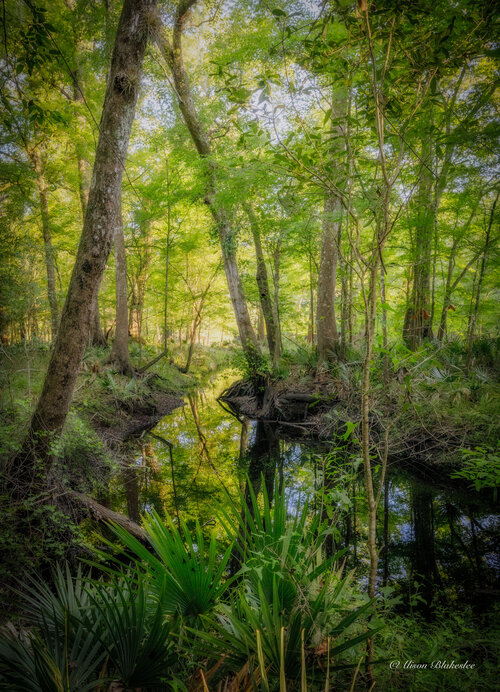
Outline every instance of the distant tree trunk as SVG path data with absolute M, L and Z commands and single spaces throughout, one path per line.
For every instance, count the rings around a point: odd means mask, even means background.
M 335 302 L 335 293 L 338 253 L 337 246 L 340 230 L 342 208 L 338 198 L 331 193 L 325 198 L 323 213 L 323 222 L 320 265 L 319 270 L 317 296 L 316 329 L 319 361 L 326 361 L 330 359 L 338 343 L 338 335 L 336 323 Z
M 430 135 L 425 135 L 422 148 L 422 167 L 418 193 L 415 202 L 414 238 L 413 249 L 413 265 L 412 270 L 413 278 L 410 297 L 405 316 L 403 332 L 403 338 L 408 348 L 412 350 L 418 349 L 425 339 L 433 339 L 431 316 L 431 273 L 432 243 L 434 231 L 435 212 L 432 197 L 432 172 L 428 169 L 432 164 L 432 141 Z
M 163 330 L 164 350 L 166 354 L 168 351 L 168 309 L 169 287 L 170 254 L 172 229 L 171 218 L 171 206 L 170 193 L 171 189 L 169 160 L 167 155 L 166 160 L 166 193 L 167 215 L 167 231 L 166 242 L 165 265 L 165 276 L 164 299 L 164 321 Z
M 212 150 L 209 138 L 198 115 L 194 102 L 188 77 L 183 63 L 182 42 L 182 34 L 187 13 L 194 4 L 196 0 L 182 0 L 178 6 L 174 22 L 172 47 L 161 29 L 161 18 L 157 17 L 158 27 L 156 35 L 157 44 L 172 73 L 180 109 L 199 155 L 205 162 L 205 201 L 211 212 L 218 231 L 227 282 L 242 346 L 247 355 L 252 356 L 255 351 L 260 351 L 255 333 L 252 326 L 237 264 L 235 231 L 230 225 L 228 212 L 223 203 L 217 200 L 217 166 L 212 157 Z
M 270 354 L 275 365 L 279 359 L 280 353 L 280 341 L 277 332 L 277 327 L 273 310 L 266 265 L 262 247 L 259 223 L 250 203 L 243 203 L 242 206 L 249 219 L 251 229 L 254 242 L 257 264 L 256 280 L 259 292 L 260 303 L 265 322 L 268 345 Z
M 276 341 L 275 350 L 276 355 L 275 362 L 277 362 L 281 353 L 282 347 L 281 328 L 279 302 L 280 272 L 282 235 L 280 235 L 277 240 L 273 253 L 272 275 L 273 281 L 273 303 L 272 307 L 273 313 L 273 318 L 275 326 L 275 337 Z
M 330 359 L 338 345 L 338 335 L 336 322 L 335 295 L 338 256 L 343 210 L 341 199 L 332 189 L 327 195 L 324 201 L 322 224 L 321 254 L 318 281 L 316 323 L 317 342 L 319 362 L 323 362 Z M 347 95 L 345 89 L 337 89 L 332 93 L 332 120 L 331 127 L 341 139 L 343 133 L 342 129 L 338 124 L 338 118 L 346 117 L 347 109 Z M 337 138 L 330 151 L 330 159 L 336 167 L 340 168 L 339 156 L 343 154 L 344 146 Z
M 129 354 L 129 330 L 128 307 L 127 268 L 125 243 L 120 211 L 120 219 L 116 222 L 114 238 L 115 269 L 116 285 L 116 318 L 115 335 L 109 360 L 120 373 L 128 375 L 132 374 L 132 367 Z M 121 211 L 121 189 L 120 191 L 120 209 Z
M 117 30 L 102 115 L 89 199 L 76 260 L 62 314 L 60 327 L 49 365 L 41 395 L 31 421 L 27 439 L 15 462 L 18 479 L 27 491 L 33 480 L 37 468 L 42 475 L 50 466 L 50 446 L 53 436 L 62 430 L 69 408 L 80 364 L 89 335 L 95 302 L 116 227 L 121 225 L 121 186 L 131 128 L 133 123 L 143 60 L 147 41 L 150 12 L 156 8 L 156 0 L 125 0 Z M 40 467 L 36 462 L 37 458 L 43 460 Z
M 477 282 L 474 304 L 471 314 L 469 322 L 467 338 L 467 353 L 466 368 L 470 369 L 472 362 L 472 349 L 481 295 L 482 286 L 491 236 L 491 231 L 494 219 L 496 207 L 500 193 L 497 193 L 491 208 L 485 240 Z
M 349 297 L 348 290 L 349 286 L 348 282 L 347 265 L 342 254 L 339 256 L 339 260 L 341 279 L 341 307 L 340 330 L 340 353 L 343 360 L 346 356 L 347 348 L 348 316 L 348 307 Z
M 458 275 L 452 283 L 454 267 L 455 269 L 457 251 L 460 239 L 464 237 L 472 222 L 476 214 L 477 204 L 462 229 L 460 234 L 454 238 L 452 246 L 449 253 L 448 264 L 440 323 L 437 336 L 438 340 L 441 342 L 445 339 L 447 331 L 447 317 L 450 309 L 454 309 L 451 303 L 452 294 L 455 290 L 462 279 L 481 253 L 476 253 L 469 261 Z
M 55 342 L 59 323 L 59 312 L 57 299 L 55 269 L 55 260 L 51 234 L 51 230 L 48 206 L 48 186 L 46 181 L 44 167 L 41 154 L 39 150 L 35 148 L 31 155 L 34 168 L 37 178 L 37 184 L 40 206 L 43 239 L 44 243 L 45 262 L 47 278 L 47 289 L 51 320 L 51 331 L 52 341 Z
M 390 371 L 390 366 L 388 352 L 388 337 L 387 320 L 386 297 L 386 286 L 384 266 L 382 262 L 380 269 L 380 293 L 382 312 L 381 320 L 382 324 L 382 336 L 383 358 L 383 376 L 386 393 L 389 385 Z
M 315 325 L 314 316 L 315 312 L 314 299 L 314 292 L 313 269 L 313 261 L 312 250 L 309 245 L 309 322 L 307 338 L 308 343 L 314 344 L 315 332 Z
M 207 295 L 208 295 L 210 288 L 219 270 L 220 266 L 218 264 L 203 290 L 199 299 L 193 303 L 194 316 L 189 331 L 189 344 L 187 358 L 185 366 L 182 368 L 182 372 L 186 373 L 189 371 L 194 351 L 194 345 L 197 334 L 199 342 L 199 330 L 201 329 L 202 315 Z
M 140 249 L 138 254 L 139 264 L 133 280 L 134 285 L 133 300 L 130 309 L 130 328 L 131 335 L 141 341 L 142 337 L 144 308 L 147 285 L 149 277 L 151 265 L 151 219 L 149 218 L 140 223 Z

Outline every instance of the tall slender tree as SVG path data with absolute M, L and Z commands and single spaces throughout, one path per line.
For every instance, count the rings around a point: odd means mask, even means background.
M 237 246 L 235 230 L 231 225 L 228 210 L 221 201 L 217 199 L 218 185 L 218 176 L 217 165 L 213 155 L 210 139 L 196 108 L 187 72 L 184 65 L 182 42 L 183 32 L 187 17 L 196 0 L 180 0 L 176 10 L 172 38 L 170 42 L 162 25 L 161 18 L 157 17 L 156 40 L 159 48 L 172 74 L 180 110 L 199 155 L 205 161 L 205 201 L 211 212 L 218 232 L 229 293 L 231 298 L 241 343 L 245 352 L 251 356 L 260 349 L 251 321 L 237 263 Z

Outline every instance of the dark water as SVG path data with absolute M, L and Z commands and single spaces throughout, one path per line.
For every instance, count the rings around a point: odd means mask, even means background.
M 224 538 L 217 518 L 221 508 L 239 500 L 239 492 L 246 492 L 247 477 L 257 492 L 261 491 L 262 479 L 271 494 L 274 481 L 285 488 L 291 507 L 300 505 L 309 496 L 311 511 L 320 512 L 333 530 L 327 549 L 334 551 L 347 547 L 346 568 L 355 569 L 361 582 L 367 573 L 368 557 L 366 538 L 367 513 L 361 473 L 356 461 L 331 444 L 320 445 L 294 441 L 288 431 L 283 432 L 270 425 L 247 420 L 242 423 L 220 406 L 215 397 L 234 379 L 234 372 L 214 376 L 211 383 L 186 399 L 186 405 L 163 419 L 153 431 L 131 445 L 129 450 L 136 463 L 120 473 L 121 482 L 115 485 L 114 507 L 137 520 L 141 513 L 155 510 L 173 516 L 179 511 L 188 522 L 198 520 L 203 525 L 214 528 Z M 483 611 L 499 595 L 500 551 L 499 519 L 491 498 L 452 483 L 445 477 L 424 475 L 415 459 L 413 464 L 403 469 L 400 464 L 391 464 L 382 493 L 378 517 L 379 567 L 379 587 L 392 586 L 404 605 L 426 610 L 439 603 L 452 604 L 468 603 Z

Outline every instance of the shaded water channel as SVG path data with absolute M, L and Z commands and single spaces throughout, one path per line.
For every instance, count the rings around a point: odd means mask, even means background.
M 271 494 L 275 478 L 288 495 L 293 507 L 309 496 L 311 512 L 320 512 L 334 530 L 326 543 L 331 552 L 347 547 L 346 568 L 355 569 L 361 582 L 369 569 L 366 537 L 367 515 L 362 476 L 351 459 L 336 451 L 333 444 L 296 441 L 272 425 L 248 420 L 240 422 L 217 403 L 217 395 L 234 380 L 234 373 L 223 373 L 213 377 L 209 385 L 186 397 L 186 405 L 164 418 L 153 431 L 130 443 L 128 451 L 134 458 L 134 464 L 124 469 L 114 489 L 113 507 L 137 520 L 141 514 L 154 508 L 173 517 L 179 512 L 188 523 L 197 519 L 202 526 L 213 527 L 225 537 L 217 519 L 221 508 L 238 501 L 238 491 L 247 492 L 247 478 L 258 494 L 263 479 Z M 415 460 L 409 465 L 391 464 L 383 492 L 378 520 L 378 540 L 380 548 L 379 587 L 394 586 L 403 606 L 427 610 L 438 604 L 456 605 L 468 603 L 481 610 L 486 609 L 499 594 L 500 552 L 499 518 L 491 498 L 452 484 L 445 475 L 428 475 Z

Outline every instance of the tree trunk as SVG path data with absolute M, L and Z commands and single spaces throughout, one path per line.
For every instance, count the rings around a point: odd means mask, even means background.
M 482 285 L 491 236 L 491 231 L 494 219 L 496 207 L 500 193 L 497 192 L 490 213 L 489 221 L 486 233 L 484 248 L 482 255 L 478 277 L 474 305 L 469 322 L 467 341 L 467 354 L 466 365 L 468 371 L 472 364 L 472 348 L 480 301 Z
M 338 242 L 340 230 L 342 209 L 340 202 L 336 196 L 330 194 L 325 198 L 323 213 L 323 222 L 320 265 L 319 270 L 317 297 L 316 328 L 318 353 L 320 363 L 329 360 L 338 344 L 338 338 L 335 309 L 335 293 L 338 253 Z
M 164 299 L 163 332 L 164 350 L 166 354 L 168 351 L 168 311 L 169 285 L 170 256 L 172 227 L 171 218 L 171 201 L 170 196 L 171 190 L 169 161 L 167 155 L 166 160 L 166 192 L 167 214 L 167 230 L 166 243 L 165 266 L 165 278 Z
M 257 322 L 257 336 L 260 344 L 264 344 L 266 337 L 266 333 L 265 322 L 263 313 L 261 305 L 258 309 Z
M 251 357 L 260 350 L 251 322 L 237 264 L 235 233 L 230 224 L 227 208 L 217 199 L 217 166 L 212 157 L 211 145 L 195 106 L 188 77 L 183 63 L 182 42 L 182 34 L 187 13 L 194 4 L 196 0 L 182 0 L 178 6 L 174 23 L 173 36 L 173 46 L 170 45 L 161 28 L 161 17 L 157 17 L 158 29 L 156 33 L 157 44 L 172 73 L 176 94 L 181 112 L 200 157 L 205 161 L 205 202 L 209 207 L 218 231 L 228 288 L 232 303 L 241 343 L 246 354 Z
M 340 197 L 331 189 L 325 198 L 323 211 L 321 251 L 318 281 L 316 324 L 318 355 L 319 363 L 330 360 L 338 344 L 338 335 L 336 322 L 335 295 L 337 269 L 343 209 Z M 344 133 L 338 122 L 338 118 L 345 118 L 347 111 L 347 94 L 345 89 L 335 89 L 332 95 L 332 116 L 331 129 L 336 132 L 337 137 L 331 147 L 330 158 L 336 168 L 341 168 L 342 163 L 338 160 L 344 153 L 344 145 L 341 138 Z
M 84 90 L 80 64 L 81 42 L 78 36 L 78 29 L 75 18 L 73 29 L 74 33 L 74 63 L 72 72 L 73 80 L 73 101 L 77 108 L 76 122 L 77 126 L 77 131 L 74 138 L 75 150 L 77 161 L 80 203 L 82 212 L 82 220 L 84 220 L 88 201 L 91 178 L 91 170 L 83 134 L 87 128 L 87 122 L 82 112 L 85 105 Z M 93 324 L 91 331 L 90 344 L 94 346 L 106 346 L 106 339 L 101 327 L 98 300 L 96 299 Z M 74 11 L 74 5 L 73 0 L 65 0 L 69 10 Z
M 315 330 L 314 313 L 315 315 L 314 302 L 314 292 L 313 271 L 313 267 L 312 250 L 309 246 L 309 322 L 307 338 L 307 343 L 314 344 Z
M 115 336 L 109 360 L 116 368 L 120 373 L 129 375 L 133 373 L 129 353 L 129 335 L 127 273 L 126 253 L 122 221 L 121 220 L 121 189 L 120 191 L 120 218 L 117 222 L 115 227 L 114 242 L 115 264 L 116 288 L 116 319 Z
M 45 176 L 44 167 L 41 155 L 38 149 L 34 149 L 32 153 L 32 159 L 37 179 L 37 185 L 39 198 L 44 246 L 45 262 L 47 277 L 47 289 L 51 320 L 51 330 L 52 342 L 55 342 L 57 334 L 59 322 L 59 313 L 56 288 L 55 267 L 55 261 L 52 243 L 50 221 L 48 207 L 48 187 Z
M 457 243 L 454 242 L 449 254 L 446 281 L 443 302 L 437 336 L 438 341 L 443 342 L 447 332 L 447 318 L 451 297 L 451 283 L 453 272 L 455 265 L 455 258 Z
M 50 467 L 50 445 L 53 436 L 62 430 L 69 408 L 80 364 L 89 335 L 95 302 L 116 227 L 121 227 L 121 186 L 131 128 L 134 119 L 137 97 L 148 33 L 147 27 L 151 12 L 156 6 L 156 0 L 125 0 L 117 31 L 104 103 L 89 199 L 76 260 L 62 314 L 60 326 L 39 401 L 31 420 L 29 432 L 23 449 L 16 460 L 16 471 L 26 487 L 34 480 L 33 473 L 37 467 L 42 473 Z M 36 462 L 37 458 L 43 460 L 40 468 Z
M 282 350 L 281 327 L 280 319 L 279 298 L 280 274 L 281 247 L 282 238 L 280 234 L 276 243 L 273 254 L 273 263 L 272 267 L 273 281 L 273 306 L 272 304 L 273 317 L 275 328 L 275 355 L 274 362 L 277 363 Z
M 418 193 L 415 202 L 416 210 L 414 222 L 413 265 L 413 279 L 410 300 L 406 311 L 403 332 L 403 337 L 408 349 L 417 350 L 425 340 L 433 338 L 431 315 L 431 291 L 432 243 L 433 239 L 436 209 L 432 196 L 432 172 L 428 169 L 432 164 L 432 141 L 430 135 L 425 135 L 422 148 L 422 167 Z
M 275 319 L 269 286 L 268 275 L 261 240 L 260 228 L 258 221 L 250 203 L 243 203 L 242 206 L 249 219 L 251 229 L 254 242 L 257 264 L 256 280 L 259 292 L 260 302 L 265 322 L 268 345 L 270 354 L 273 361 L 276 365 L 280 355 L 280 346 Z
M 130 332 L 132 336 L 142 342 L 144 305 L 151 264 L 151 217 L 141 222 L 140 227 L 140 247 L 138 255 L 139 265 L 133 279 L 134 288 L 132 304 L 130 308 Z
M 467 221 L 464 225 L 459 235 L 454 238 L 452 246 L 450 250 L 444 294 L 440 323 L 437 336 L 438 340 L 442 342 L 446 336 L 447 330 L 447 316 L 450 309 L 454 309 L 451 303 L 451 298 L 453 293 L 471 266 L 475 263 L 481 252 L 476 253 L 468 262 L 452 283 L 453 273 L 456 262 L 456 255 L 460 240 L 465 236 L 475 216 L 479 202 L 478 203 L 472 211 Z

